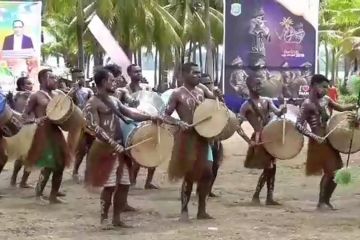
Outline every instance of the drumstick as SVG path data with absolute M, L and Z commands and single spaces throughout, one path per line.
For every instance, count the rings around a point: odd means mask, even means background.
M 218 111 L 220 108 L 220 103 L 218 97 L 216 97 L 217 109 Z
M 160 144 L 160 125 L 158 122 L 157 127 L 157 143 Z
M 153 140 L 153 137 L 149 137 L 151 138 L 148 138 L 139 142 L 128 147 L 123 150 L 126 151 L 127 151 L 131 149 L 147 142 Z
M 344 119 L 342 120 L 331 130 L 324 136 L 324 139 L 328 138 L 339 126 L 343 121 L 347 120 L 348 119 Z
M 284 146 L 285 142 L 285 138 L 286 124 L 286 120 L 285 115 L 284 113 L 283 120 L 283 127 L 282 131 L 283 129 L 282 134 L 282 143 Z M 284 99 L 284 105 L 286 109 L 286 99 Z
M 196 122 L 190 125 L 190 127 L 194 127 L 202 123 L 211 119 L 212 117 L 213 116 L 209 116 Z

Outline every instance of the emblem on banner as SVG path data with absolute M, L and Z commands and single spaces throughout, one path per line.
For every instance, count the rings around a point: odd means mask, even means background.
M 242 5 L 239 3 L 234 3 L 231 5 L 231 9 L 230 11 L 233 16 L 239 16 L 241 14 L 242 10 Z

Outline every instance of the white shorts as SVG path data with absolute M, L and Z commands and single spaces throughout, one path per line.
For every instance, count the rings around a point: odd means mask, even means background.
M 129 170 L 128 166 L 124 163 L 122 171 L 121 178 L 118 182 L 117 179 L 117 170 L 119 166 L 119 162 L 117 161 L 116 161 L 111 172 L 107 181 L 104 185 L 104 187 L 115 187 L 117 183 L 123 185 L 130 185 L 130 181 Z

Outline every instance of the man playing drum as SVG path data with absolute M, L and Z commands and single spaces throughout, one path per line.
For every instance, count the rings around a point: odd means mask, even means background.
M 215 182 L 217 176 L 218 170 L 223 159 L 223 146 L 221 142 L 222 141 L 215 141 L 211 144 L 211 148 L 213 156 L 213 161 L 212 170 L 213 178 L 211 184 L 210 190 L 209 197 L 216 197 L 212 190 L 214 182 Z M 213 80 L 211 78 L 209 74 L 205 73 L 201 75 L 201 78 L 200 83 L 206 87 L 211 91 L 215 89 Z
M 97 138 L 92 144 L 87 157 L 87 184 L 94 186 L 103 187 L 101 194 L 101 222 L 105 227 L 108 226 L 108 212 L 111 205 L 111 201 L 113 198 L 113 218 L 112 223 L 114 226 L 127 227 L 120 219 L 120 213 L 126 205 L 130 183 L 130 177 L 131 161 L 124 157 L 123 150 L 123 137 L 121 133 L 120 118 L 124 115 L 136 121 L 145 121 L 149 120 L 158 121 L 160 117 L 152 117 L 125 106 L 116 98 L 112 96 L 115 91 L 115 83 L 113 75 L 107 70 L 103 68 L 96 71 L 94 77 L 97 88 L 97 94 L 90 99 L 86 105 L 84 112 L 87 122 L 87 127 L 91 129 L 95 134 Z
M 337 185 L 334 181 L 334 175 L 336 170 L 340 169 L 343 165 L 339 152 L 332 147 L 327 139 L 325 139 L 327 122 L 330 117 L 326 110 L 329 107 L 339 112 L 355 110 L 357 105 L 345 106 L 339 105 L 326 95 L 329 85 L 329 81 L 325 76 L 316 74 L 311 79 L 309 97 L 302 103 L 296 125 L 297 129 L 305 136 L 309 137 L 307 158 L 306 165 L 306 175 L 318 175 L 323 173 L 320 183 L 319 201 L 317 207 L 319 210 L 330 209 L 335 209 L 330 202 L 330 199 Z M 308 123 L 312 131 L 308 130 L 306 123 Z
M 36 188 L 36 197 L 42 200 L 43 191 L 49 178 L 52 172 L 52 186 L 49 199 L 50 203 L 59 203 L 63 202 L 57 196 L 63 196 L 63 194 L 59 192 L 62 180 L 64 168 L 70 163 L 70 153 L 66 141 L 60 128 L 46 119 L 46 109 L 49 102 L 55 95 L 64 93 L 58 91 L 54 91 L 56 88 L 55 76 L 50 69 L 43 69 L 38 74 L 38 78 L 40 85 L 40 90 L 32 94 L 26 106 L 23 114 L 25 119 L 32 120 L 31 115 L 33 114 L 38 125 L 34 137 L 32 144 L 27 157 L 25 160 L 26 164 L 31 167 L 31 166 L 35 165 L 42 168 Z
M 141 81 L 143 79 L 142 75 L 142 71 L 141 67 L 135 64 L 132 64 L 127 68 L 127 72 L 130 78 L 131 78 L 131 82 L 126 86 L 127 91 L 131 94 L 135 93 L 139 91 L 144 90 L 151 91 L 151 87 L 145 84 L 142 84 Z M 152 183 L 153 178 L 156 168 L 148 168 L 148 174 L 146 179 L 145 188 L 146 189 L 158 189 L 158 187 L 153 184 Z M 134 162 L 133 169 L 133 175 L 132 184 L 136 186 L 136 180 L 138 173 L 140 169 L 140 165 Z
M 211 184 L 213 179 L 212 174 L 212 166 L 213 156 L 207 139 L 199 135 L 193 128 L 189 129 L 189 124 L 193 123 L 193 116 L 196 108 L 205 98 L 205 94 L 203 90 L 198 87 L 200 79 L 200 71 L 198 65 L 191 63 L 186 63 L 182 65 L 181 73 L 182 79 L 184 85 L 174 90 L 166 107 L 165 114 L 169 120 L 177 121 L 169 116 L 176 110 L 181 120 L 177 123 L 183 131 L 178 132 L 175 138 L 175 143 L 173 152 L 168 171 L 170 179 L 174 180 L 183 178 L 183 183 L 181 189 L 181 221 L 188 221 L 188 205 L 192 191 L 193 183 L 197 181 L 199 198 L 197 219 L 209 219 L 213 218 L 206 212 L 206 198 L 210 191 Z M 216 98 L 208 89 L 209 98 Z
M 17 88 L 16 90 L 17 92 L 14 97 L 14 104 L 13 109 L 19 113 L 23 113 L 23 112 L 31 94 L 32 88 L 33 88 L 33 84 L 28 77 L 20 77 L 17 81 Z M 11 186 L 15 186 L 16 184 L 17 176 L 23 165 L 23 159 L 17 159 L 14 164 L 13 174 L 12 175 L 10 184 Z M 27 184 L 27 180 L 30 174 L 30 171 L 25 168 L 24 169 L 24 170 L 22 178 L 19 186 L 22 188 L 30 188 L 33 187 Z
M 270 114 L 273 113 L 280 116 L 286 112 L 286 108 L 278 109 L 274 104 L 271 99 L 260 96 L 261 84 L 261 79 L 253 75 L 252 75 L 247 78 L 246 83 L 248 87 L 250 95 L 250 99 L 245 102 L 241 107 L 239 114 L 240 122 L 240 127 L 238 131 L 239 135 L 249 144 L 249 147 L 244 165 L 247 168 L 264 169 L 259 179 L 252 201 L 256 205 L 260 204 L 260 193 L 266 182 L 267 186 L 267 192 L 266 205 L 276 205 L 280 204 L 273 200 L 273 194 L 274 190 L 276 169 L 275 158 L 267 152 L 263 146 L 261 146 L 261 140 L 260 136 L 263 128 L 268 122 L 270 119 Z M 242 122 L 247 120 L 253 128 L 254 132 L 251 138 L 247 136 L 241 127 Z

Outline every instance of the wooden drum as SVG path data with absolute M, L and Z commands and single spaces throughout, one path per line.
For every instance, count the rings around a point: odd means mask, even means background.
M 270 121 L 264 128 L 262 132 L 261 139 L 264 144 L 265 149 L 273 156 L 278 159 L 282 160 L 291 159 L 298 155 L 303 147 L 304 142 L 304 138 L 302 134 L 296 129 L 296 122 L 299 108 L 293 105 L 287 104 L 287 112 L 285 115 L 285 131 L 284 144 L 283 139 L 284 119 L 274 116 Z
M 20 114 L 14 111 L 6 104 L 5 105 L 0 114 L 0 131 L 3 137 L 10 137 L 15 135 L 19 132 L 23 125 L 22 120 L 22 118 Z
M 224 129 L 223 130 L 214 140 L 219 141 L 225 140 L 231 137 L 235 133 L 239 126 L 239 121 L 237 118 L 235 113 L 228 109 L 229 117 L 228 121 Z
M 206 138 L 214 138 L 220 135 L 228 124 L 230 117 L 229 111 L 223 103 L 212 99 L 205 99 L 195 110 L 193 118 L 193 124 L 195 124 L 195 129 L 198 133 L 200 135 Z
M 162 126 L 158 126 L 150 121 L 140 122 L 131 122 L 129 125 L 120 120 L 121 122 L 121 129 L 124 141 L 125 148 L 127 148 L 138 143 L 144 142 L 134 147 L 129 150 L 129 154 L 135 162 L 136 162 L 140 165 L 147 168 L 156 167 L 165 161 L 169 161 L 171 157 L 172 151 L 174 144 L 174 140 L 173 136 L 170 131 Z
M 59 94 L 52 98 L 47 106 L 46 110 L 46 114 L 49 119 L 54 123 L 60 126 L 64 131 L 68 131 L 72 129 L 81 129 L 85 124 L 85 120 L 83 116 L 82 112 L 73 102 L 71 98 L 63 94 Z
M 349 153 L 351 137 L 352 137 L 353 125 L 352 127 L 347 119 L 348 112 L 344 112 L 335 114 L 331 117 L 328 123 L 327 130 L 328 134 L 331 130 L 332 131 L 328 137 L 329 142 L 334 148 L 340 152 L 345 154 Z M 354 153 L 360 151 L 360 130 L 357 126 L 354 130 L 353 140 L 351 149 L 350 153 Z

